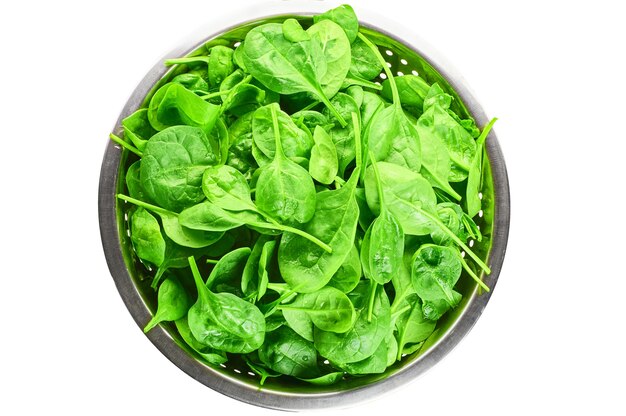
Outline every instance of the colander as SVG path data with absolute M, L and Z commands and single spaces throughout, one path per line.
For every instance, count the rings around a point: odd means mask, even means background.
M 463 294 L 463 301 L 457 308 L 447 313 L 439 322 L 436 332 L 422 349 L 389 368 L 384 374 L 354 377 L 335 385 L 326 387 L 289 383 L 281 379 L 268 379 L 261 388 L 258 377 L 243 362 L 231 361 L 220 366 L 208 366 L 191 351 L 177 333 L 174 325 L 165 324 L 150 331 L 146 336 L 168 359 L 196 380 L 223 394 L 254 405 L 284 410 L 341 407 L 373 398 L 415 378 L 431 367 L 446 355 L 472 327 L 480 315 L 492 293 L 481 293 L 472 279 L 464 274 L 455 289 Z M 132 249 L 128 219 L 128 206 L 114 197 L 117 192 L 125 193 L 124 174 L 136 157 L 110 142 L 106 148 L 101 172 L 99 194 L 99 220 L 104 251 L 109 268 L 121 296 L 139 327 L 143 328 L 156 309 L 156 292 L 149 287 L 152 270 L 138 260 Z M 453 109 L 465 117 L 472 116 L 481 128 L 489 121 L 482 109 L 458 75 L 454 74 L 448 65 L 443 66 L 426 44 L 409 33 L 403 33 L 401 38 L 393 34 L 402 31 L 395 24 L 393 33 L 368 22 L 381 20 L 377 15 L 370 20 L 361 21 L 362 30 L 379 48 L 394 74 L 420 74 L 428 83 L 438 82 L 446 92 L 454 97 Z M 487 157 L 485 161 L 482 194 L 483 209 L 476 220 L 484 237 L 481 242 L 473 241 L 468 244 L 491 267 L 492 273 L 482 278 L 493 290 L 499 274 L 507 245 L 509 222 L 509 190 L 505 163 L 493 130 L 486 141 Z M 215 34 L 198 38 L 166 56 L 174 57 L 199 55 L 205 46 L 221 45 L 236 46 L 251 28 L 264 23 L 295 17 L 306 24 L 312 13 L 289 13 L 259 17 L 219 30 Z M 166 69 L 161 60 L 143 79 L 126 104 L 114 128 L 115 133 L 121 133 L 121 120 L 148 102 L 153 92 L 177 74 L 177 69 Z M 381 74 L 378 82 L 386 76 Z

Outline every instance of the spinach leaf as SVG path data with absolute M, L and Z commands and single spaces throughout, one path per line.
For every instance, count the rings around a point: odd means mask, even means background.
M 318 125 L 315 129 L 313 136 L 315 143 L 311 151 L 309 170 L 311 177 L 320 183 L 328 185 L 332 183 L 337 174 L 338 168 L 338 159 L 335 145 L 326 131 Z
M 316 237 L 330 246 L 333 252 L 325 251 L 310 241 L 296 234 L 286 233 L 282 237 L 278 253 L 278 260 L 281 274 L 283 278 L 295 291 L 303 293 L 316 291 L 324 287 L 340 267 L 345 257 L 352 248 L 358 219 L 358 208 L 354 196 L 358 173 L 356 169 L 349 181 L 341 189 L 323 191 L 317 194 L 317 202 L 315 214 L 309 222 L 303 225 L 303 230 L 307 233 Z
M 359 252 L 354 245 L 346 257 L 343 263 L 328 283 L 328 286 L 336 288 L 346 294 L 351 292 L 359 283 L 361 276 L 361 263 L 359 255 Z
M 331 101 L 335 106 L 338 112 L 347 119 L 351 120 L 352 114 L 357 113 L 357 123 L 350 123 L 346 126 L 336 125 L 329 130 L 328 132 L 336 148 L 339 166 L 339 174 L 343 176 L 346 168 L 351 161 L 356 157 L 356 150 L 355 137 L 356 131 L 360 126 L 360 116 L 359 107 L 352 97 L 343 93 L 338 93 Z M 330 114 L 329 115 L 331 120 L 334 120 Z
M 275 23 L 268 23 L 252 29 L 246 36 L 242 50 L 243 63 L 248 72 L 269 89 L 281 94 L 288 95 L 303 92 L 309 93 L 325 104 L 336 117 L 342 125 L 346 124 L 345 120 L 338 114 L 325 94 L 321 84 L 322 77 L 327 71 L 327 62 L 319 42 L 312 40 L 297 42 L 291 42 L 284 37 L 281 24 Z
M 157 310 L 152 319 L 148 322 L 144 328 L 144 333 L 148 332 L 160 323 L 164 321 L 175 321 L 185 316 L 191 304 L 189 297 L 185 289 L 176 277 L 172 276 L 164 280 L 159 288 L 157 302 L 158 306 Z
M 276 240 L 271 240 L 266 242 L 263 246 L 259 260 L 258 267 L 258 273 L 257 296 L 257 301 L 261 299 L 266 292 L 269 281 L 269 273 L 268 271 L 269 263 L 274 253 L 276 245 Z
M 374 51 L 361 39 L 357 38 L 351 45 L 351 62 L 349 72 L 349 76 L 367 80 L 371 80 L 378 76 L 383 70 L 383 66 L 378 59 Z
M 179 223 L 178 214 L 154 205 L 146 203 L 118 193 L 117 197 L 120 199 L 151 211 L 156 214 L 161 218 L 163 229 L 166 235 L 176 243 L 182 246 L 193 248 L 200 248 L 208 246 L 219 240 L 223 234 L 218 232 L 196 230 L 184 227 Z
M 435 329 L 436 321 L 427 319 L 422 312 L 422 305 L 417 295 L 411 295 L 409 302 L 410 308 L 398 318 L 396 322 L 398 350 L 396 360 L 401 360 L 403 354 L 408 353 L 409 349 L 412 345 L 421 343 L 429 337 Z
M 374 298 L 372 319 L 368 321 L 367 312 L 370 295 L 370 286 L 368 282 L 361 282 L 348 296 L 355 307 L 356 313 L 356 318 L 352 327 L 349 331 L 340 334 L 332 332 L 323 331 L 316 328 L 314 332 L 314 344 L 320 354 L 332 362 L 345 364 L 358 362 L 372 356 L 386 337 L 390 330 L 391 319 L 389 301 L 382 286 L 377 286 Z
M 357 35 L 359 28 L 359 23 L 356 15 L 353 9 L 350 5 L 344 4 L 319 15 L 315 15 L 312 20 L 316 23 L 326 20 L 331 20 L 343 29 L 350 43 L 354 42 L 357 37 Z
M 141 166 L 140 167 L 141 161 L 139 160 L 134 162 L 133 162 L 126 172 L 125 180 L 129 195 L 134 198 L 146 201 L 151 202 L 147 195 L 145 193 L 141 184 L 140 174 Z
M 259 298 L 259 266 L 260 260 L 265 244 L 270 241 L 268 236 L 261 235 L 256 241 L 246 262 L 242 273 L 241 288 L 244 295 L 249 299 L 255 299 Z
M 334 96 L 341 88 L 345 78 L 349 70 L 351 61 L 351 55 L 350 42 L 344 30 L 341 26 L 331 20 L 319 20 L 306 31 L 311 36 L 311 42 L 317 42 L 326 62 L 327 69 L 319 79 L 324 95 L 330 98 Z
M 124 131 L 124 137 L 131 140 L 135 147 L 143 152 L 148 140 L 157 132 L 151 125 L 148 118 L 148 109 L 143 108 L 138 110 L 129 116 L 122 120 L 122 124 Z
M 133 212 L 130 219 L 131 231 L 131 240 L 137 256 L 141 259 L 149 262 L 158 266 L 163 263 L 165 256 L 166 243 L 161 233 L 161 228 L 156 218 L 143 208 L 139 208 Z
M 179 83 L 187 89 L 197 94 L 204 94 L 209 91 L 209 87 L 207 83 L 201 76 L 197 74 L 187 73 L 182 73 L 173 78 L 171 82 Z
M 140 178 L 142 187 L 148 197 L 162 207 L 171 211 L 178 212 L 185 208 L 196 204 L 204 199 L 201 187 L 202 176 L 205 169 L 217 163 L 218 159 L 214 149 L 205 133 L 197 127 L 183 126 L 176 126 L 165 129 L 153 136 L 146 145 L 141 164 Z
M 420 247 L 413 257 L 412 270 L 412 279 L 413 285 L 418 296 L 424 301 L 437 301 L 444 300 L 448 303 L 450 307 L 455 307 L 458 303 L 457 299 L 453 294 L 453 289 L 460 276 L 462 267 L 460 259 L 453 248 L 442 246 L 438 246 L 431 244 L 425 244 Z
M 265 338 L 265 318 L 257 307 L 230 293 L 212 293 L 203 282 L 194 259 L 190 257 L 189 262 L 198 292 L 198 300 L 188 311 L 188 321 L 191 332 L 198 341 L 212 348 L 233 353 L 246 353 L 256 350 L 262 345 Z
M 393 275 L 397 274 L 402 266 L 402 260 L 404 249 L 404 233 L 400 223 L 393 213 L 390 212 L 385 202 L 383 188 L 376 162 L 371 154 L 372 164 L 378 192 L 378 199 L 380 210 L 379 216 L 375 219 L 370 228 L 371 232 L 368 251 L 369 273 L 369 277 L 377 283 L 382 285 L 391 281 Z
M 181 337 L 189 347 L 209 363 L 219 365 L 227 362 L 228 358 L 224 352 L 215 350 L 201 343 L 195 339 L 189 327 L 187 315 L 175 322 L 176 327 Z
M 285 319 L 289 327 L 291 328 L 299 335 L 303 338 L 311 342 L 314 340 L 313 333 L 313 322 L 310 316 L 305 312 L 300 310 L 294 309 L 283 309 L 282 312 Z
M 287 158 L 298 157 L 302 157 L 309 158 L 311 150 L 314 143 L 312 137 L 305 131 L 299 128 L 287 114 L 280 110 L 279 104 L 271 104 L 255 110 L 252 120 L 252 130 L 254 143 L 264 156 L 270 160 L 274 158 L 276 150 L 276 131 L 272 114 L 275 112 L 278 123 L 278 132 L 281 140 L 283 153 Z
M 220 85 L 224 79 L 234 71 L 233 53 L 233 49 L 221 45 L 217 45 L 211 48 L 208 60 L 208 79 L 210 87 L 215 87 Z
M 253 137 L 252 128 L 252 119 L 254 111 L 240 117 L 230 125 L 228 129 L 229 141 L 228 155 L 226 164 L 240 171 L 248 180 L 251 176 L 253 171 L 259 167 L 251 153 Z
M 318 377 L 306 379 L 304 378 L 298 378 L 302 381 L 315 385 L 322 386 L 326 386 L 338 383 L 344 376 L 344 372 L 332 372 Z
M 315 292 L 300 294 L 296 297 L 294 301 L 288 304 L 279 305 L 278 309 L 285 311 L 297 311 L 306 313 L 317 328 L 326 331 L 341 333 L 348 331 L 352 326 L 355 315 L 355 310 L 349 298 L 341 291 L 333 287 L 325 287 Z
M 219 106 L 207 102 L 194 93 L 188 90 L 179 83 L 168 83 L 160 88 L 151 99 L 148 110 L 148 118 L 152 127 L 156 130 L 160 131 L 172 126 L 185 125 L 199 127 L 207 134 L 211 131 L 217 120 L 220 110 Z
M 276 330 L 266 334 L 266 339 L 260 349 L 258 354 L 260 359 L 268 368 L 279 373 L 297 377 L 307 378 L 316 376 L 319 371 L 317 365 L 317 351 L 311 342 L 305 340 L 288 327 L 282 326 Z
M 283 223 L 306 223 L 312 218 L 315 212 L 316 196 L 313 180 L 306 170 L 286 157 L 283 151 L 276 108 L 276 105 L 269 105 L 274 129 L 275 149 L 273 161 L 269 164 L 261 168 L 261 172 L 257 182 L 255 195 L 258 208 L 272 217 Z
M 221 257 L 219 261 L 214 266 L 206 282 L 206 287 L 210 290 L 214 290 L 220 292 L 228 292 L 236 294 L 239 293 L 240 280 L 246 263 L 251 253 L 250 247 L 241 247 L 230 252 Z
M 400 101 L 403 106 L 417 109 L 419 115 L 423 112 L 424 100 L 428 94 L 430 86 L 425 80 L 418 76 L 414 75 L 402 75 L 393 78 L 398 90 L 399 98 Z M 393 97 L 390 79 L 386 79 L 382 84 L 381 96 L 390 101 Z

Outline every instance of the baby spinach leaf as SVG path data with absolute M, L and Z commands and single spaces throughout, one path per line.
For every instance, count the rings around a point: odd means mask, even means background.
M 351 44 L 351 62 L 349 72 L 349 76 L 352 77 L 361 78 L 367 80 L 371 80 L 378 76 L 383 70 L 383 66 L 378 59 L 376 55 L 368 45 L 361 39 L 358 38 Z
M 380 179 L 386 204 L 389 210 L 398 220 L 402 226 L 404 233 L 415 235 L 428 235 L 433 228 L 429 217 L 424 216 L 422 211 L 435 212 L 436 198 L 431 185 L 420 174 L 398 165 L 384 162 L 377 162 L 380 173 Z M 372 166 L 366 170 L 365 181 L 365 190 L 368 204 L 374 213 L 380 213 L 380 206 L 375 174 Z
M 302 381 L 306 382 L 310 384 L 321 386 L 326 386 L 338 383 L 344 376 L 344 372 L 334 372 L 321 376 L 307 379 L 303 378 L 298 378 Z
M 146 146 L 141 163 L 140 175 L 142 188 L 151 200 L 167 210 L 178 212 L 185 208 L 196 204 L 204 199 L 201 187 L 202 176 L 205 169 L 210 166 L 214 165 L 219 161 L 215 151 L 205 133 L 197 127 L 183 126 L 174 126 L 166 129 L 158 133 L 151 138 Z
M 228 131 L 230 140 L 229 143 L 228 155 L 226 164 L 240 171 L 248 180 L 252 173 L 258 166 L 251 152 L 252 146 L 252 119 L 254 111 L 240 117 L 229 126 Z
M 311 151 L 311 155 L 309 167 L 309 173 L 316 181 L 327 185 L 332 183 L 337 174 L 338 168 L 338 160 L 335 145 L 326 131 L 318 125 L 315 129 L 313 136 L 315 143 Z
M 134 198 L 146 201 L 151 202 L 147 195 L 145 193 L 141 184 L 140 173 L 141 167 L 140 165 L 141 161 L 139 160 L 131 164 L 126 173 L 125 180 L 129 195 Z
M 425 244 L 420 247 L 413 257 L 412 270 L 412 279 L 413 285 L 418 296 L 424 301 L 434 301 L 445 300 L 451 307 L 455 307 L 458 303 L 453 293 L 453 288 L 460 277 L 462 266 L 458 256 L 453 248 L 442 246 L 438 246 L 431 244 Z
M 148 110 L 148 118 L 153 128 L 159 131 L 163 130 L 170 126 L 185 125 L 199 127 L 207 134 L 211 131 L 217 120 L 219 113 L 219 106 L 207 102 L 194 93 L 188 90 L 179 83 L 168 83 L 160 88 L 151 99 Z
M 223 209 L 209 201 L 205 201 L 193 206 L 185 209 L 179 214 L 178 219 L 181 226 L 191 229 L 209 231 L 227 231 L 244 225 L 246 217 Z M 244 211 L 239 211 L 249 215 L 251 219 L 255 219 L 255 214 Z
M 263 246 L 259 260 L 258 267 L 257 301 L 261 299 L 265 295 L 269 281 L 269 273 L 268 271 L 269 263 L 274 253 L 276 245 L 276 240 L 271 240 L 266 242 Z
M 226 165 L 221 165 L 206 169 L 203 173 L 202 182 L 202 189 L 207 199 L 214 204 L 223 209 L 234 211 L 243 211 L 247 210 L 256 211 L 256 207 L 252 201 L 250 194 L 250 189 L 243 174 L 234 168 Z
M 348 331 L 352 326 L 355 315 L 355 310 L 349 298 L 341 291 L 333 287 L 325 287 L 315 292 L 300 294 L 296 297 L 294 301 L 288 304 L 279 305 L 278 309 L 285 311 L 297 311 L 306 313 L 317 328 L 326 331 L 341 333 Z
M 257 206 L 263 212 L 283 223 L 306 223 L 312 218 L 315 212 L 316 197 L 314 183 L 307 171 L 303 168 L 286 157 L 283 151 L 276 108 L 278 105 L 269 105 L 274 128 L 275 149 L 273 161 L 260 169 L 261 173 L 258 179 L 255 193 Z
M 355 124 L 358 124 L 358 129 L 360 126 L 360 116 L 359 107 L 352 97 L 343 93 L 338 93 L 331 101 L 335 106 L 338 112 L 349 121 L 354 113 L 358 114 L 357 123 L 350 123 L 346 126 L 336 125 L 329 130 L 328 132 L 332 140 L 335 145 L 339 164 L 339 173 L 342 177 L 348 164 L 356 157 L 355 132 Z M 329 114 L 331 120 L 333 120 L 332 116 Z
M 393 214 L 389 210 L 385 202 L 383 188 L 376 162 L 371 154 L 372 164 L 378 192 L 380 211 L 379 216 L 375 219 L 370 228 L 371 232 L 368 251 L 369 272 L 370 278 L 379 284 L 383 285 L 391 281 L 393 275 L 397 274 L 402 266 L 402 260 L 404 249 L 404 233 L 400 223 Z
M 298 42 L 291 42 L 284 37 L 281 24 L 275 23 L 268 23 L 252 29 L 247 35 L 243 44 L 244 48 L 242 52 L 244 66 L 251 74 L 270 90 L 286 95 L 302 92 L 308 92 L 325 104 L 338 119 L 342 125 L 346 124 L 345 120 L 337 113 L 322 89 L 321 78 L 327 71 L 327 62 L 319 42 L 311 40 Z
M 316 291 L 324 287 L 340 267 L 345 257 L 352 248 L 358 219 L 358 208 L 354 196 L 357 180 L 357 175 L 353 174 L 349 181 L 341 189 L 324 191 L 317 194 L 317 202 L 315 214 L 309 222 L 303 225 L 303 230 L 329 245 L 332 249 L 331 253 L 325 251 L 308 240 L 296 234 L 286 233 L 282 237 L 278 253 L 278 259 L 280 270 L 284 280 L 296 291 L 303 293 Z
M 187 316 L 184 317 L 176 321 L 175 320 L 176 327 L 181 337 L 185 342 L 190 347 L 201 357 L 211 364 L 219 365 L 227 362 L 228 358 L 224 352 L 215 350 L 197 341 L 194 337 L 189 327 Z
M 359 255 L 359 252 L 354 245 L 346 257 L 343 263 L 328 283 L 328 286 L 336 288 L 345 293 L 350 293 L 359 283 L 361 276 L 361 263 Z
M 324 20 L 331 20 L 343 29 L 350 43 L 354 42 L 357 37 L 359 26 L 358 19 L 353 9 L 350 5 L 345 4 L 313 17 L 315 24 Z
M 165 256 L 166 243 L 161 233 L 161 228 L 156 218 L 143 208 L 139 208 L 133 212 L 130 220 L 131 228 L 131 240 L 137 256 L 141 259 L 149 262 L 158 266 L 163 263 Z
M 172 276 L 164 280 L 159 288 L 157 302 L 158 308 L 152 319 L 148 322 L 144 328 L 144 333 L 148 332 L 160 323 L 164 321 L 175 321 L 185 316 L 191 304 L 189 297 L 184 287 L 176 277 Z
M 207 83 L 201 76 L 197 74 L 187 73 L 182 73 L 173 78 L 171 82 L 179 83 L 187 89 L 197 94 L 202 93 L 206 93 L 209 91 L 209 87 Z
M 311 110 L 301 110 L 291 115 L 292 120 L 298 124 L 305 127 L 309 129 L 309 131 L 314 131 L 317 126 L 328 127 L 332 125 L 329 120 L 327 116 L 317 111 Z
M 252 120 L 252 130 L 254 143 L 261 152 L 270 160 L 275 157 L 276 147 L 276 135 L 272 113 L 274 111 L 278 120 L 278 130 L 282 145 L 282 149 L 285 156 L 289 158 L 294 157 L 304 157 L 308 158 L 314 143 L 312 137 L 305 131 L 299 128 L 287 114 L 280 110 L 279 104 L 271 104 L 255 110 Z
M 283 309 L 282 312 L 285 319 L 290 328 L 291 328 L 299 335 L 303 338 L 311 342 L 314 340 L 313 335 L 313 322 L 310 316 L 305 312 L 300 310 L 292 309 Z
M 417 295 L 411 295 L 409 300 L 410 308 L 398 318 L 396 322 L 398 347 L 397 356 L 398 361 L 402 358 L 402 354 L 406 354 L 411 345 L 420 343 L 426 340 L 435 329 L 436 321 L 430 320 L 424 317 L 422 310 L 422 305 Z
M 419 111 L 418 115 L 423 112 L 424 100 L 428 93 L 430 86 L 425 80 L 418 76 L 414 75 L 404 75 L 400 76 L 394 77 L 394 81 L 397 87 L 400 101 L 403 106 L 408 107 L 414 107 Z M 392 90 L 389 78 L 382 83 L 381 96 L 388 100 L 392 100 Z
M 131 140 L 131 141 L 139 150 L 143 152 L 148 140 L 157 132 L 151 125 L 148 118 L 148 109 L 143 108 L 138 110 L 129 116 L 122 120 L 122 124 L 124 131 L 124 137 Z
M 233 49 L 221 45 L 217 45 L 211 48 L 208 60 L 208 79 L 210 87 L 215 87 L 220 85 L 224 79 L 234 71 L 233 53 Z
M 384 372 L 387 367 L 387 359 L 389 347 L 386 340 L 383 340 L 373 354 L 366 358 L 357 362 L 341 364 L 338 364 L 340 368 L 350 374 L 358 375 L 369 374 L 379 374 Z
M 370 295 L 370 287 L 369 282 L 361 282 L 348 296 L 356 310 L 356 318 L 352 327 L 349 331 L 340 334 L 332 332 L 323 331 L 316 328 L 314 332 L 314 343 L 316 348 L 322 356 L 335 363 L 354 363 L 365 359 L 373 355 L 390 331 L 391 318 L 388 298 L 382 286 L 377 287 L 374 298 L 372 319 L 368 321 L 367 312 Z
M 467 237 L 463 223 L 463 217 L 464 213 L 459 205 L 448 202 L 446 203 L 441 203 L 437 205 L 437 215 L 443 224 L 463 241 L 467 240 Z M 434 242 L 439 245 L 446 245 L 451 241 L 450 236 L 438 228 L 432 230 L 430 234 L 433 241 Z
M 146 203 L 118 193 L 118 198 L 135 205 L 149 210 L 158 215 L 161 219 L 165 234 L 176 243 L 182 246 L 193 248 L 200 248 L 208 246 L 219 240 L 223 234 L 219 232 L 213 232 L 190 229 L 182 226 L 179 222 L 177 214 L 154 205 Z
M 240 280 L 246 263 L 251 253 L 250 247 L 241 247 L 230 252 L 221 257 L 219 261 L 214 266 L 206 282 L 206 287 L 210 290 L 215 290 L 221 292 L 227 291 L 235 294 L 239 292 Z M 220 285 L 225 285 L 230 286 L 229 290 L 224 290 L 220 289 Z
M 297 377 L 301 377 L 306 378 L 315 377 L 319 372 L 317 365 L 317 352 L 312 343 L 302 338 L 289 327 L 282 326 L 276 330 L 266 334 L 266 340 L 259 350 L 258 354 L 260 359 L 268 368 L 279 373 Z
M 341 26 L 331 20 L 319 20 L 306 31 L 311 36 L 311 42 L 317 42 L 325 59 L 327 68 L 325 73 L 323 73 L 319 79 L 323 92 L 326 97 L 332 98 L 341 88 L 350 67 L 351 57 L 350 42 L 344 30 Z
M 194 259 L 190 256 L 189 261 L 198 292 L 198 300 L 190 309 L 188 313 L 188 321 L 191 332 L 198 341 L 213 348 L 227 352 L 244 354 L 256 350 L 262 345 L 265 338 L 265 318 L 256 306 L 230 293 L 212 293 L 203 282 Z
M 283 22 L 282 27 L 283 33 L 286 39 L 291 42 L 298 42 L 310 40 L 310 35 L 305 31 L 297 20 L 292 18 L 289 18 Z

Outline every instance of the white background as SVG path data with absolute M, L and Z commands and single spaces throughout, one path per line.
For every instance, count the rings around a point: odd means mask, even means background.
M 413 30 L 446 56 L 465 77 L 489 115 L 500 117 L 496 129 L 507 162 L 511 183 L 512 217 L 509 247 L 499 282 L 491 301 L 474 329 L 449 356 L 412 384 L 367 404 L 351 408 L 345 414 L 393 414 L 407 408 L 411 414 L 624 414 L 626 330 L 624 308 L 626 243 L 624 182 L 626 66 L 624 56 L 626 33 L 620 2 L 476 1 L 359 1 L 354 7 L 373 10 Z M 252 415 L 273 413 L 228 399 L 189 378 L 156 350 L 133 321 L 116 290 L 104 260 L 97 221 L 97 193 L 100 165 L 108 134 L 129 94 L 153 63 L 193 31 L 256 2 L 248 1 L 108 1 L 97 2 L 43 1 L 3 2 L 0 8 L 0 175 L 1 187 L 0 316 L 3 322 L 0 343 L 0 414 L 210 414 L 247 412 Z

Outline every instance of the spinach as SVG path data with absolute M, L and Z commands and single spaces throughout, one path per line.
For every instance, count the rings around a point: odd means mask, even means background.
M 352 326 L 355 315 L 355 310 L 350 300 L 344 293 L 337 289 L 332 287 L 325 287 L 315 292 L 299 294 L 294 301 L 288 304 L 281 305 L 277 308 L 283 311 L 296 311 L 305 313 L 311 320 L 314 325 L 321 330 L 339 333 L 348 331 Z
M 163 86 L 155 93 L 150 102 L 147 115 L 151 125 L 156 130 L 160 131 L 172 126 L 185 125 L 199 127 L 207 134 L 211 131 L 217 120 L 219 113 L 219 106 L 207 102 L 191 91 L 187 90 L 182 84 L 172 82 Z
M 157 310 L 152 319 L 148 322 L 144 328 L 144 332 L 147 333 L 161 322 L 166 321 L 175 321 L 185 316 L 191 305 L 189 297 L 185 289 L 178 279 L 172 276 L 165 279 L 159 288 L 157 302 L 158 306 Z
M 217 164 L 218 158 L 214 149 L 205 133 L 200 128 L 187 126 L 174 126 L 166 129 L 154 135 L 147 144 L 142 158 L 140 176 L 142 188 L 150 199 L 167 210 L 178 212 L 185 208 L 196 204 L 204 199 L 201 186 L 203 171 L 210 166 Z
M 188 323 L 192 334 L 200 343 L 222 351 L 234 353 L 247 353 L 258 349 L 263 343 L 265 336 L 265 319 L 257 307 L 230 293 L 212 293 L 203 282 L 196 264 L 194 258 L 190 256 L 189 261 L 190 266 L 198 292 L 198 300 L 188 311 Z
M 353 304 L 356 311 L 356 318 L 351 329 L 341 334 L 314 329 L 314 341 L 316 349 L 322 356 L 335 363 L 353 363 L 366 359 L 374 354 L 390 330 L 391 319 L 389 302 L 387 295 L 382 286 L 377 286 L 374 298 L 372 319 L 368 321 L 367 311 L 370 295 L 370 285 L 366 282 L 361 282 L 348 296 Z
M 460 285 L 461 273 L 475 280 L 479 294 L 490 289 L 480 278 L 491 269 L 468 245 L 483 239 L 476 215 L 480 212 L 484 175 L 489 173 L 485 142 L 495 118 L 481 132 L 447 85 L 438 85 L 423 67 L 424 79 L 416 75 L 393 76 L 381 53 L 387 44 L 375 45 L 361 32 L 354 10 L 345 4 L 315 17 L 279 18 L 244 30 L 223 42 L 211 42 L 186 57 L 166 60 L 166 65 L 178 65 L 145 100 L 141 107 L 124 119 L 109 138 L 128 156 L 127 169 L 118 176 L 125 181 L 128 195 L 116 195 L 128 220 L 130 243 L 144 270 L 140 275 L 155 291 L 150 301 L 158 307 L 145 332 L 164 321 L 173 321 L 179 336 L 171 336 L 198 359 L 212 365 L 245 363 L 264 382 L 269 377 L 324 386 L 365 374 L 381 374 L 403 357 L 425 351 L 450 324 L 437 321 L 463 301 L 463 293 L 474 293 L 466 280 Z
M 266 340 L 259 350 L 259 358 L 268 368 L 279 373 L 293 376 L 306 378 L 316 376 L 319 371 L 317 365 L 317 352 L 312 343 L 304 339 L 288 327 L 282 326 L 276 330 L 266 334 Z
M 413 286 L 418 296 L 424 301 L 437 301 L 444 300 L 448 303 L 450 307 L 455 307 L 458 303 L 457 297 L 453 296 L 453 288 L 460 276 L 462 267 L 460 259 L 452 248 L 444 246 L 439 246 L 431 244 L 425 244 L 420 247 L 413 257 L 412 268 L 412 278 Z
M 161 265 L 165 258 L 166 244 L 161 232 L 161 228 L 156 218 L 143 208 L 139 208 L 132 213 L 130 221 L 131 227 L 131 240 L 138 257 L 155 265 Z
M 338 168 L 338 159 L 335 145 L 326 130 L 318 125 L 315 128 L 313 136 L 315 143 L 311 151 L 309 170 L 311 177 L 322 184 L 328 185 L 332 183 L 337 174 Z
M 316 196 L 313 180 L 306 170 L 285 156 L 281 142 L 281 137 L 276 109 L 277 105 L 270 105 L 271 116 L 274 128 L 275 148 L 274 156 L 271 163 L 261 168 L 261 172 L 257 182 L 255 195 L 257 207 L 265 213 L 283 223 L 306 223 L 312 218 L 315 212 Z
M 295 291 L 303 293 L 316 291 L 326 285 L 342 264 L 344 258 L 352 248 L 358 219 L 358 207 L 354 197 L 357 181 L 358 173 L 356 169 L 348 182 L 341 189 L 323 191 L 317 194 L 317 203 L 315 213 L 312 219 L 303 226 L 304 231 L 329 245 L 331 252 L 325 251 L 317 245 L 299 235 L 291 233 L 285 233 L 282 237 L 278 252 L 280 271 L 283 278 Z
M 291 42 L 284 37 L 281 24 L 273 23 L 268 23 L 250 30 L 246 36 L 242 50 L 243 63 L 246 69 L 267 88 L 280 94 L 288 95 L 301 92 L 306 92 L 311 94 L 326 105 L 342 125 L 346 124 L 345 120 L 339 115 L 322 88 L 321 79 L 327 71 L 328 64 L 321 45 L 312 39 L 298 42 Z M 276 77 L 277 72 L 281 74 L 280 78 Z
M 393 213 L 390 212 L 384 200 L 383 189 L 376 163 L 370 153 L 372 160 L 372 166 L 376 180 L 379 199 L 380 214 L 370 226 L 371 232 L 370 232 L 368 252 L 369 272 L 369 277 L 379 284 L 385 284 L 391 280 L 393 275 L 397 273 L 402 264 L 402 260 L 404 249 L 404 233 L 400 223 Z

